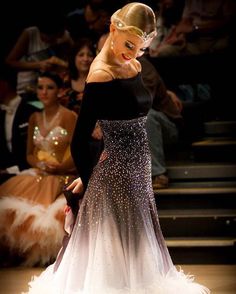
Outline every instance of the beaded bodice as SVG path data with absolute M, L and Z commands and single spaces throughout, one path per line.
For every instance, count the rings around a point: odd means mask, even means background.
M 48 156 L 51 156 L 60 162 L 63 158 L 64 154 L 70 143 L 69 140 L 69 136 L 67 130 L 59 126 L 54 127 L 49 133 L 45 136 L 42 135 L 38 126 L 35 126 L 34 130 L 33 139 L 35 145 L 38 151 L 38 155 L 42 156 L 42 154 L 48 154 Z
M 145 126 L 146 122 L 146 116 L 135 119 L 127 120 L 104 120 L 98 121 L 102 129 L 104 138 L 104 149 L 108 155 L 114 157 L 114 159 L 127 165 L 133 163 L 137 161 L 140 162 L 140 160 L 147 160 L 147 154 L 149 159 L 149 151 L 146 130 Z

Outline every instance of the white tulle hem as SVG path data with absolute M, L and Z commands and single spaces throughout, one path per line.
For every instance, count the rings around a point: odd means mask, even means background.
M 152 285 L 129 288 L 116 289 L 107 287 L 99 288 L 95 288 L 90 283 L 89 289 L 77 290 L 73 290 L 69 289 L 65 286 L 66 289 L 61 289 L 59 285 L 53 285 L 53 281 L 45 281 L 45 275 L 38 277 L 34 277 L 32 281 L 28 284 L 30 285 L 29 292 L 25 292 L 21 294 L 25 294 L 64 294 L 210 294 L 210 290 L 204 286 L 195 282 L 194 281 L 194 277 L 191 275 L 185 275 L 182 270 L 178 272 L 174 270 L 174 274 L 173 273 L 173 269 L 170 273 L 163 277 L 159 277 Z M 49 276 L 46 277 L 49 278 Z

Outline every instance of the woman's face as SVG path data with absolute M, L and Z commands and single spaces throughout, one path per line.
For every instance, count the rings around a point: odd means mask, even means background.
M 81 48 L 78 52 L 75 57 L 75 64 L 77 69 L 79 73 L 84 72 L 88 72 L 91 64 L 94 58 L 94 56 L 90 49 L 86 46 L 82 48 Z
M 128 63 L 133 59 L 137 58 L 141 56 L 145 53 L 145 51 L 149 46 L 152 40 L 152 39 L 147 40 L 149 41 L 144 41 L 139 37 L 127 31 L 125 31 L 119 30 L 115 28 L 113 32 L 113 35 L 112 39 L 113 43 L 112 45 L 114 54 L 116 59 L 118 63 Z
M 39 99 L 44 105 L 45 106 L 50 106 L 58 102 L 58 97 L 59 89 L 57 85 L 54 81 L 47 77 L 40 77 L 38 78 L 37 91 L 37 96 Z

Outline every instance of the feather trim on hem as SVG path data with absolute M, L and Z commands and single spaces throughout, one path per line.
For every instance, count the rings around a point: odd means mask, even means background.
M 152 285 L 148 286 L 141 286 L 130 289 L 129 288 L 117 289 L 107 287 L 102 289 L 93 287 L 91 284 L 88 289 L 80 290 L 73 290 L 67 289 L 66 285 L 60 288 L 58 281 L 57 283 L 53 281 L 53 275 L 51 271 L 53 270 L 53 265 L 48 268 L 38 277 L 33 277 L 31 282 L 29 284 L 29 292 L 24 292 L 20 294 L 24 294 L 87 294 L 151 294 L 210 294 L 210 290 L 206 287 L 198 283 L 194 282 L 194 277 L 191 275 L 185 275 L 182 270 L 178 271 L 175 268 L 169 271 L 167 275 L 162 277 L 157 277 L 157 279 Z
M 57 200 L 47 207 L 39 204 L 35 204 L 26 200 L 13 197 L 3 197 L 0 201 L 0 237 L 4 239 L 10 251 L 19 252 L 20 255 L 25 256 L 24 266 L 44 265 L 53 261 L 56 257 L 58 252 L 62 245 L 62 240 L 65 235 L 65 232 L 63 227 L 64 221 L 63 211 L 66 203 L 64 198 L 58 198 Z

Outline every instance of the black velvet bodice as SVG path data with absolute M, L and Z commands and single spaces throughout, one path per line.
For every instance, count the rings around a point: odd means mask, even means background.
M 140 72 L 136 76 L 125 79 L 115 79 L 105 82 L 94 82 L 86 84 L 81 108 L 74 133 L 71 148 L 72 155 L 84 185 L 86 187 L 92 172 L 93 167 L 92 164 L 93 160 L 89 151 L 89 143 L 91 135 L 97 121 L 98 120 L 127 120 L 145 116 L 150 108 L 152 103 L 151 97 L 143 84 L 142 78 Z

